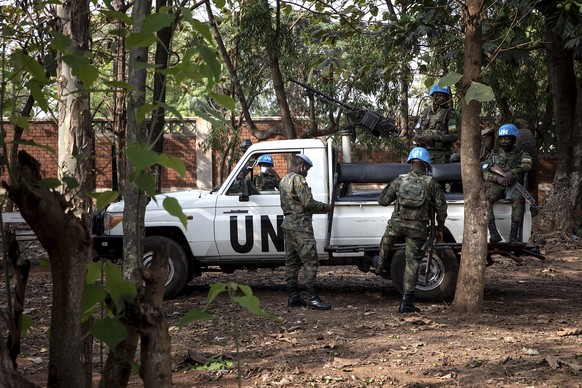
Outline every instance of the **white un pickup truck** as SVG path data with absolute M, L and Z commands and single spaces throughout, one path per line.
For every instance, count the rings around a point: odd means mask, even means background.
M 391 163 L 373 164 L 339 163 L 337 149 L 330 143 L 315 139 L 260 142 L 251 146 L 221 186 L 209 191 L 193 190 L 161 194 L 156 202 L 151 200 L 146 208 L 145 221 L 144 263 L 149 266 L 153 255 L 152 246 L 161 240 L 172 244 L 165 293 L 166 298 L 176 296 L 193 277 L 201 275 L 205 271 L 221 271 L 230 273 L 238 269 L 251 269 L 284 266 L 284 243 L 281 225 L 283 218 L 278 191 L 258 191 L 252 182 L 259 169 L 255 162 L 262 155 L 271 153 L 280 176 L 284 175 L 294 154 L 305 153 L 314 163 L 307 176 L 307 181 L 316 200 L 334 205 L 331 213 L 313 215 L 313 223 L 321 265 L 352 265 L 367 273 L 378 255 L 378 246 L 394 207 L 381 207 L 377 201 L 380 190 L 398 175 L 409 172 L 409 164 Z M 437 244 L 427 273 L 426 257 L 420 269 L 419 282 L 415 295 L 418 299 L 437 300 L 450 297 L 454 293 L 459 264 L 463 230 L 464 203 L 461 188 L 460 164 L 452 163 L 433 166 L 433 176 L 447 189 L 448 215 L 445 226 L 444 243 Z M 112 204 L 96 218 L 94 244 L 97 256 L 121 259 L 123 202 Z M 402 291 L 402 278 L 405 266 L 403 241 L 399 241 L 385 268 L 384 278 L 391 278 L 397 290 Z M 507 201 L 501 201 L 494 206 L 499 233 L 508 241 L 511 208 Z M 172 196 L 178 200 L 188 220 L 187 228 L 175 217 L 167 213 L 161 206 L 164 196 Z M 523 250 L 535 255 L 524 242 L 517 246 L 503 242 L 489 246 L 491 253 L 504 253 L 516 259 Z M 527 242 L 531 231 L 531 215 L 528 208 L 523 221 L 522 241 Z

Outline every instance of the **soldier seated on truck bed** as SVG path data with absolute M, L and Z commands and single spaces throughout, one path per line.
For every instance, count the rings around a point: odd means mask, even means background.
M 523 185 L 525 173 L 532 169 L 532 159 L 528 153 L 522 150 L 516 148 L 515 144 L 519 135 L 519 129 L 513 124 L 502 124 L 498 130 L 498 141 L 499 147 L 493 148 L 486 159 L 483 164 L 483 178 L 487 182 L 488 212 L 488 225 L 490 236 L 490 243 L 496 243 L 502 240 L 495 223 L 495 216 L 493 212 L 493 204 L 500 199 L 505 198 L 508 188 L 516 181 Z M 510 201 L 512 209 L 511 215 L 510 240 L 510 244 L 515 244 L 519 243 L 519 230 L 525 211 L 525 200 L 518 190 L 514 190 L 511 196 Z M 496 174 L 491 169 L 497 165 L 503 170 L 503 175 Z

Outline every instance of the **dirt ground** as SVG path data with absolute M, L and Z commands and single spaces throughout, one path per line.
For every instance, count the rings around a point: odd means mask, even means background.
M 321 267 L 318 277 L 322 298 L 334 307 L 329 312 L 287 307 L 283 269 L 237 272 L 233 274 L 209 273 L 193 281 L 182 296 L 165 303 L 172 336 L 173 378 L 174 387 L 236 387 L 239 383 L 243 387 L 502 387 L 582 387 L 582 241 L 548 241 L 542 252 L 547 256 L 545 261 L 528 256 L 521 267 L 509 258 L 494 257 L 496 263 L 487 269 L 483 312 L 475 315 L 459 315 L 452 311 L 449 303 L 416 303 L 421 310 L 420 314 L 401 314 L 397 313 L 398 295 L 390 282 L 369 273 L 362 273 L 354 267 Z M 31 276 L 26 311 L 34 320 L 34 326 L 24 341 L 18 368 L 26 378 L 45 387 L 46 378 L 50 295 L 50 273 L 38 267 Z M 177 322 L 188 310 L 204 306 L 209 286 L 215 282 L 234 282 L 251 286 L 263 308 L 278 317 L 278 321 L 256 317 L 247 311 L 233 307 L 227 295 L 220 295 L 208 308 L 215 318 L 209 321 L 199 321 L 178 329 Z M 95 357 L 95 374 L 98 378 L 100 357 L 99 353 Z M 134 377 L 129 386 L 142 386 L 139 378 Z

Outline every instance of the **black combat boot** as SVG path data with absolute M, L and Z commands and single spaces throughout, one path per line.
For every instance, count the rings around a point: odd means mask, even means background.
M 518 238 L 520 223 L 517 221 L 511 221 L 510 234 L 509 239 L 510 237 L 510 244 L 515 245 L 520 243 L 518 242 L 520 242 Z
M 489 242 L 492 243 L 496 243 L 502 241 L 502 238 L 499 233 L 496 227 L 495 220 L 494 218 L 489 221 L 488 226 L 490 237 Z
M 308 307 L 314 309 L 323 310 L 327 310 L 331 309 L 331 305 L 325 302 L 316 294 L 310 294 L 309 296 L 308 303 Z
M 401 313 L 411 313 L 420 312 L 420 309 L 416 307 L 412 304 L 412 294 L 404 294 L 401 299 L 401 300 L 398 311 Z
M 375 262 L 374 272 L 379 275 L 383 272 L 385 264 L 385 258 L 381 257 L 383 256 L 378 256 L 376 263 Z
M 300 292 L 296 289 L 292 289 L 289 294 L 288 301 L 288 307 L 305 307 L 307 306 L 307 302 L 301 297 Z

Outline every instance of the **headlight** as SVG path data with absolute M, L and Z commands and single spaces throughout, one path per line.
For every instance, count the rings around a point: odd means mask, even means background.
M 106 230 L 110 230 L 112 229 L 120 223 L 122 222 L 123 218 L 123 217 L 122 213 L 108 213 L 105 215 L 104 224 L 104 229 Z

